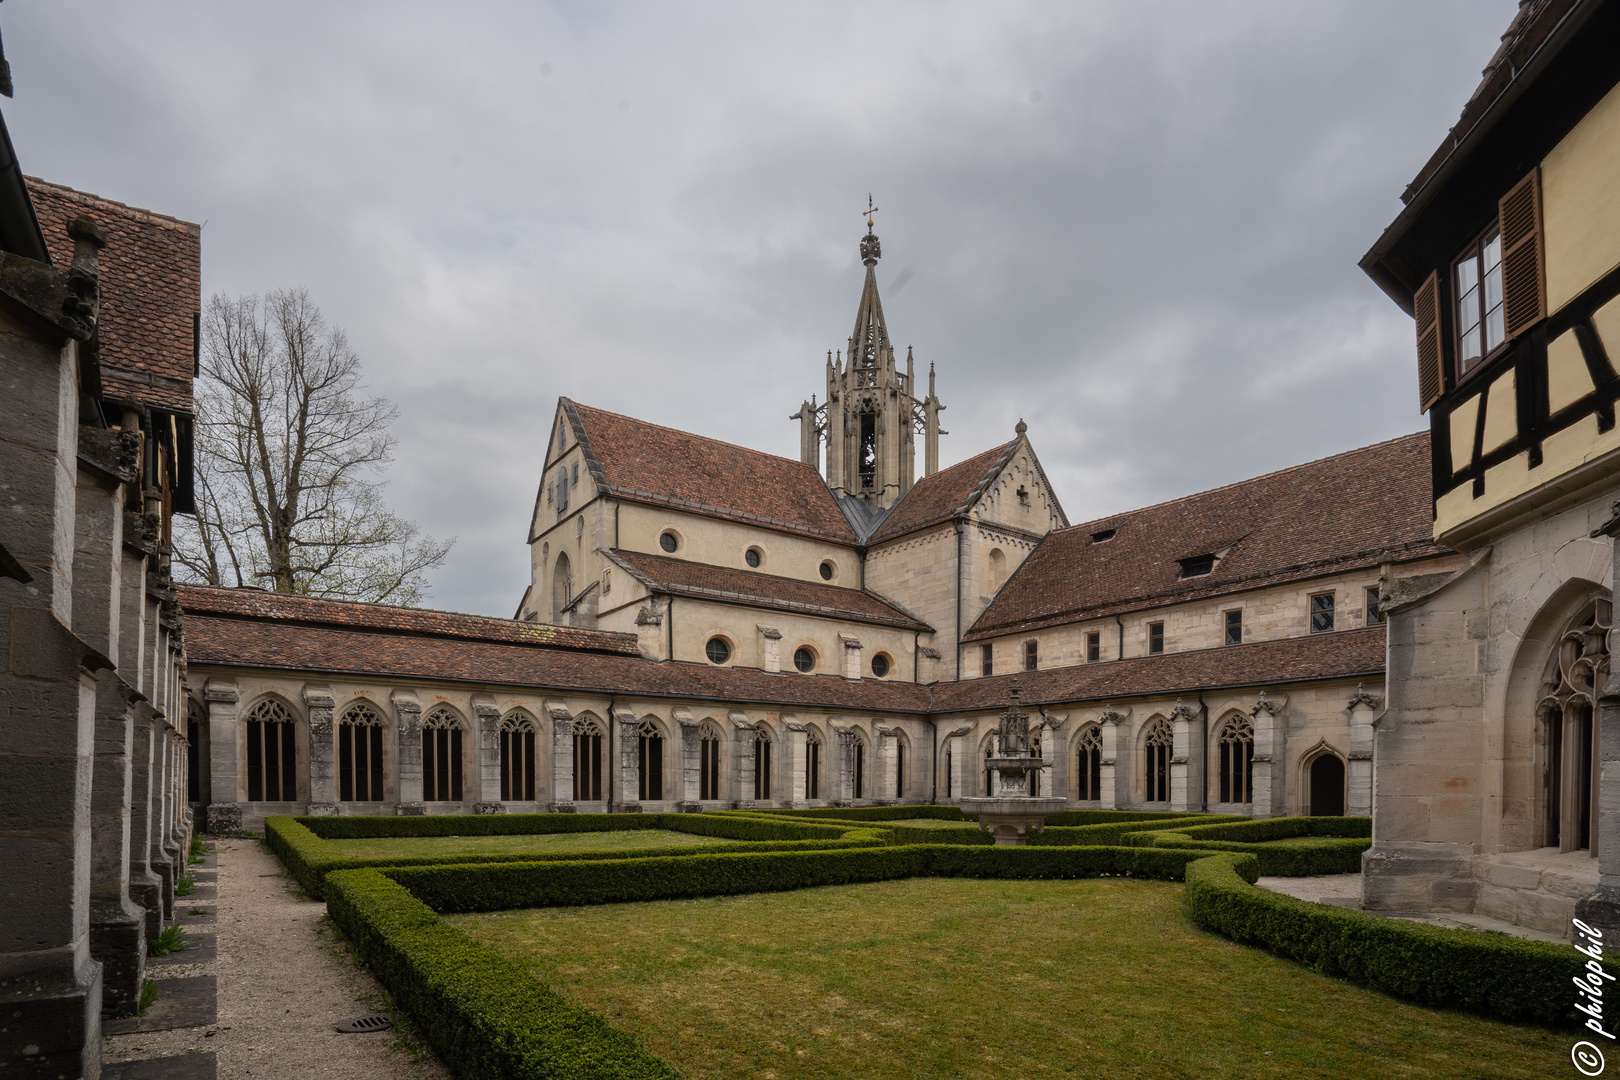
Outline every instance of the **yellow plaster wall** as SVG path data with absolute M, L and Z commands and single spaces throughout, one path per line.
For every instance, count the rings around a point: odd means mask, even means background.
M 831 560 L 837 569 L 830 584 L 855 589 L 861 588 L 859 560 L 851 547 L 689 513 L 623 502 L 618 510 L 618 548 L 822 584 L 819 568 L 823 560 Z M 661 549 L 659 538 L 665 530 L 674 530 L 681 545 L 672 556 Z M 749 547 L 759 547 L 764 559 L 757 569 L 748 566 L 744 556 Z
M 780 631 L 781 670 L 787 675 L 800 676 L 792 664 L 793 651 L 805 644 L 818 654 L 820 661 L 814 675 L 843 675 L 844 647 L 839 638 L 840 633 L 855 637 L 862 645 L 862 678 L 872 678 L 870 660 L 878 651 L 886 652 L 894 663 L 885 681 L 913 681 L 913 632 L 782 612 L 763 610 L 676 597 L 673 604 L 674 660 L 708 663 L 704 649 L 710 637 L 721 634 L 733 644 L 733 655 L 726 666 L 765 668 L 764 640 L 759 628 L 766 627 Z
M 1491 383 L 1486 399 L 1486 412 L 1481 453 L 1489 453 L 1510 441 L 1517 433 L 1515 373 L 1510 369 Z M 1454 458 L 1453 463 L 1455 468 L 1459 459 Z
M 1550 414 L 1554 414 L 1592 393 L 1594 387 L 1578 342 L 1573 331 L 1567 331 L 1548 345 L 1548 390 Z
M 1553 313 L 1620 263 L 1620 86 L 1610 91 L 1575 127 L 1542 162 L 1541 175 L 1549 313 Z
M 1464 402 L 1452 411 L 1449 418 L 1449 427 L 1451 458 L 1454 469 L 1467 465 L 1472 459 L 1473 438 L 1475 433 L 1480 402 L 1480 395 L 1476 394 Z

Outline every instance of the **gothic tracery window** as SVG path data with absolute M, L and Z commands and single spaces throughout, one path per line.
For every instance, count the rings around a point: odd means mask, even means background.
M 1219 785 L 1219 801 L 1225 803 L 1253 803 L 1252 779 L 1253 775 L 1254 738 L 1252 725 L 1246 717 L 1235 716 L 1222 729 L 1219 741 L 1220 764 Z
M 863 737 L 857 734 L 853 749 L 853 799 L 860 799 L 864 797 L 865 761 L 866 745 Z
M 292 801 L 296 799 L 296 743 L 293 712 L 278 699 L 268 698 L 257 703 L 247 715 L 247 801 Z
M 754 800 L 764 801 L 771 799 L 771 742 L 769 733 L 763 728 L 756 730 L 754 745 Z
M 712 726 L 706 725 L 701 729 L 700 748 L 700 800 L 711 801 L 720 799 L 720 732 Z
M 368 702 L 358 701 L 345 708 L 338 725 L 339 801 L 372 802 L 384 799 L 383 759 L 383 734 L 386 724 L 380 712 Z
M 1613 612 L 1609 600 L 1590 601 L 1561 637 L 1543 682 L 1537 712 L 1541 722 L 1541 740 L 1546 750 L 1544 779 L 1546 844 L 1567 852 L 1586 848 L 1595 855 L 1598 849 L 1598 777 L 1601 770 L 1595 702 L 1610 673 L 1609 637 Z
M 1101 796 L 1101 767 L 1102 739 L 1100 727 L 1094 724 L 1085 727 L 1077 741 L 1078 757 L 1077 788 L 1077 798 L 1081 800 L 1099 800 Z
M 463 766 L 464 732 L 460 716 L 447 706 L 438 706 L 422 722 L 422 759 L 423 797 L 425 801 L 461 801 L 463 797 Z
M 664 797 L 663 790 L 663 754 L 664 740 L 658 727 L 650 721 L 643 721 L 639 728 L 638 774 L 639 778 L 639 799 L 643 801 L 662 801 Z
M 811 800 L 820 799 L 820 789 L 822 746 L 821 738 L 817 732 L 811 729 L 806 738 L 806 798 Z
M 591 719 L 582 717 L 575 720 L 574 727 L 573 801 L 600 801 L 602 797 L 602 729 Z
M 1173 743 L 1173 730 L 1168 720 L 1161 717 L 1153 722 L 1149 728 L 1145 740 L 1145 762 L 1146 802 L 1167 802 L 1170 797 L 1170 773 L 1169 766 Z
M 502 718 L 500 726 L 501 764 L 501 797 L 503 801 L 533 801 L 536 797 L 536 747 L 537 729 L 534 720 L 522 710 L 514 710 Z

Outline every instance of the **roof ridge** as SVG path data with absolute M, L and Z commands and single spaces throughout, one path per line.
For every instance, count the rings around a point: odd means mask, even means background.
M 1119 521 L 1152 511 L 1169 507 L 1192 500 L 1246 486 L 1306 469 L 1333 460 L 1371 451 L 1405 441 L 1430 437 L 1430 431 L 1422 430 L 1315 459 L 1160 502 L 1074 524 L 1064 529 L 1053 530 L 1049 535 Z
M 804 468 L 814 468 L 807 463 L 797 459 L 722 440 L 677 428 L 644 420 L 625 414 L 617 413 L 587 405 L 583 405 L 570 399 L 566 399 L 577 410 L 585 410 L 610 416 L 636 424 L 671 432 L 776 461 L 784 462 Z M 817 472 L 818 480 L 821 475 Z
M 51 188 L 68 195 L 90 200 L 112 207 L 142 215 L 157 221 L 174 223 L 200 232 L 202 225 L 171 215 L 126 203 L 31 175 L 25 175 L 24 180 L 29 183 Z

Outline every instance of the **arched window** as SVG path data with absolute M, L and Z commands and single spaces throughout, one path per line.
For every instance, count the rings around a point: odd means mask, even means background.
M 1254 750 L 1253 730 L 1249 720 L 1241 716 L 1234 716 L 1223 728 L 1219 739 L 1220 755 L 1219 801 L 1225 803 L 1253 803 L 1252 781 Z
M 983 776 L 984 780 L 984 796 L 991 797 L 996 794 L 994 784 L 994 772 L 991 766 L 991 762 L 995 752 L 995 736 L 991 736 L 985 743 Z
M 895 765 L 895 798 L 903 798 L 906 788 L 906 743 L 904 739 L 896 736 Z
M 1000 589 L 1006 578 L 1006 557 L 1002 549 L 996 548 L 991 551 L 989 557 L 991 573 L 991 589 L 992 593 Z
M 204 714 L 196 699 L 187 698 L 187 783 L 188 801 L 192 803 L 201 802 L 201 734 L 204 724 Z
M 771 742 L 769 732 L 763 728 L 757 728 L 754 743 L 754 799 L 760 801 L 771 800 Z
M 1537 712 L 1543 724 L 1542 738 L 1546 747 L 1546 844 L 1567 852 L 1582 849 L 1597 850 L 1597 774 L 1602 765 L 1598 749 L 1598 726 L 1594 719 L 1596 698 L 1608 678 L 1610 667 L 1608 639 L 1612 618 L 1610 601 L 1600 599 L 1587 604 L 1562 635 L 1543 682 Z M 1313 762 L 1312 787 L 1314 796 L 1316 780 Z
M 700 751 L 700 800 L 713 801 L 721 798 L 720 769 L 720 752 L 721 736 L 719 731 L 710 724 L 701 728 Z
M 577 802 L 601 801 L 602 795 L 602 732 L 593 719 L 583 718 L 576 719 L 574 726 L 573 799 Z
M 1040 784 L 1042 772 L 1041 767 L 1037 767 L 1028 774 L 1027 792 L 1032 796 L 1038 796 L 1040 792 Z M 1042 757 L 1040 733 L 1031 730 L 1029 738 L 1029 755 L 1038 758 Z
M 1102 798 L 1101 787 L 1102 736 L 1100 726 L 1093 724 L 1083 729 L 1077 742 L 1078 758 L 1077 781 L 1077 799 L 1082 800 L 1098 800 Z
M 292 801 L 296 799 L 296 758 L 294 718 L 291 710 L 279 700 L 268 698 L 256 704 L 247 716 L 247 801 Z
M 806 798 L 812 800 L 820 798 L 820 787 L 822 752 L 822 743 L 819 734 L 813 729 L 807 734 L 806 745 Z
M 663 790 L 663 768 L 664 740 L 657 726 L 650 721 L 643 721 L 639 728 L 639 753 L 638 764 L 639 786 L 639 799 L 643 801 L 662 801 L 664 797 Z
M 537 729 L 534 720 L 522 710 L 514 710 L 501 719 L 501 800 L 506 801 L 533 801 L 536 797 L 536 747 Z
M 1309 815 L 1314 816 L 1340 816 L 1344 815 L 1346 774 L 1343 761 L 1332 752 L 1323 752 L 1311 761 L 1309 772 L 1310 798 Z
M 424 800 L 460 802 L 463 798 L 463 727 L 460 717 L 448 706 L 438 706 L 422 721 L 422 767 Z
M 857 732 L 854 744 L 853 777 L 853 798 L 860 799 L 864 797 L 864 772 L 866 744 L 863 736 Z
M 1161 717 L 1150 724 L 1145 741 L 1145 760 L 1146 802 L 1168 802 L 1170 795 L 1170 776 L 1169 763 L 1173 746 L 1173 730 L 1168 720 Z
M 338 726 L 339 801 L 372 802 L 384 799 L 383 756 L 383 733 L 386 725 L 382 715 L 369 702 L 357 701 L 344 710 Z
M 562 624 L 565 610 L 573 599 L 573 577 L 571 563 L 566 552 L 559 552 L 554 565 L 552 579 L 552 623 Z

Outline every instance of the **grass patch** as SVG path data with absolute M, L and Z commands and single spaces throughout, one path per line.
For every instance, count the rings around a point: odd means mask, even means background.
M 189 942 L 182 927 L 178 924 L 170 924 L 157 937 L 148 941 L 148 956 L 159 957 L 194 948 Z
M 1295 836 L 1259 842 L 1271 847 L 1282 847 L 1287 846 L 1310 847 L 1319 843 L 1320 838 L 1315 836 Z
M 403 837 L 327 840 L 345 858 L 385 859 L 399 857 L 528 853 L 558 853 L 684 847 L 712 844 L 720 841 L 715 838 L 663 830 L 641 830 L 616 832 L 509 835 Z
M 184 874 L 178 879 L 175 889 L 176 895 L 182 897 L 191 895 L 196 890 L 196 882 L 193 876 L 189 874 Z
M 927 819 L 902 819 L 884 824 L 897 826 L 951 830 L 979 830 L 979 825 L 974 821 L 958 821 Z
M 504 953 L 575 1003 L 589 1008 L 692 1077 L 836 1080 L 870 1076 L 1007 1078 L 1055 1075 L 1178 1077 L 1542 1077 L 1567 1054 L 1567 1035 L 1407 1004 L 1201 931 L 1189 920 L 1180 885 L 1114 878 L 1067 881 L 922 878 L 759 895 L 450 916 L 446 921 Z M 1006 1014 L 993 1013 L 986 986 Z
M 193 907 L 188 910 L 187 914 L 191 916 L 199 916 L 211 914 L 211 909 L 202 907 Z

